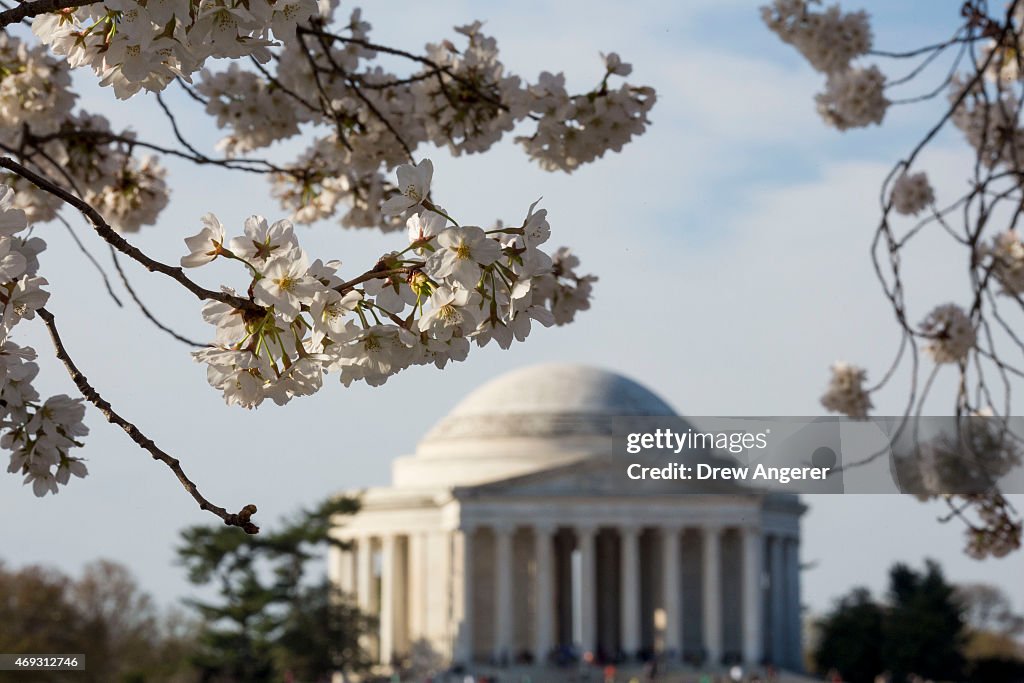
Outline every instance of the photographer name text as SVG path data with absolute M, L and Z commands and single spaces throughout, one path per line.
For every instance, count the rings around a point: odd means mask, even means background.
M 720 466 L 701 463 L 690 465 L 675 463 L 654 467 L 637 463 L 633 463 L 627 466 L 627 476 L 633 480 L 694 480 L 698 481 L 721 480 L 748 481 L 758 480 L 773 481 L 783 484 L 803 480 L 825 480 L 831 468 L 806 466 L 796 467 L 777 467 L 758 464 L 754 467 L 734 466 Z

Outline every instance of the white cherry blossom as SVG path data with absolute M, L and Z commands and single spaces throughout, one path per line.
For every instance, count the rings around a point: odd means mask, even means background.
M 35 311 L 44 306 L 49 297 L 49 293 L 43 290 L 42 286 L 48 283 L 43 277 L 25 275 L 17 280 L 7 295 L 8 299 L 3 312 L 2 329 L 8 331 L 22 319 L 34 319 Z
M 25 257 L 17 250 L 15 241 L 8 237 L 0 237 L 0 282 L 5 281 L 11 281 L 15 280 L 25 273 L 27 265 Z
M 357 291 L 353 290 L 343 295 L 333 289 L 324 289 L 314 295 L 310 309 L 313 331 L 313 344 L 318 345 L 325 337 L 335 342 L 344 342 L 351 338 L 356 332 L 355 322 L 352 315 L 363 296 Z
M 480 313 L 480 296 L 477 292 L 460 287 L 441 286 L 432 293 L 430 299 L 431 310 L 418 320 L 419 331 L 430 333 L 432 337 L 442 341 L 448 341 L 453 335 L 464 336 L 472 332 L 477 326 L 477 319 Z
M 440 248 L 428 257 L 425 268 L 434 279 L 451 279 L 468 289 L 475 288 L 481 276 L 481 267 L 489 265 L 497 260 L 501 251 L 500 245 L 480 228 L 475 226 L 449 228 L 438 235 L 437 242 Z
M 294 319 L 300 314 L 302 304 L 311 303 L 315 294 L 324 288 L 319 282 L 308 274 L 308 259 L 302 250 L 293 250 L 275 256 L 268 260 L 254 288 L 254 299 L 258 304 L 269 307 L 273 306 L 276 312 L 289 321 Z
M 397 167 L 398 185 L 398 194 L 394 195 L 384 202 L 383 209 L 384 213 L 391 214 L 401 213 L 420 204 L 428 197 L 433 174 L 433 165 L 429 159 L 424 159 L 414 166 L 405 164 Z
M 444 230 L 448 222 L 446 218 L 432 211 L 425 211 L 410 216 L 406 223 L 408 231 L 408 239 L 411 244 L 423 242 L 428 240 L 434 237 Z
M 9 237 L 23 230 L 27 227 L 26 215 L 24 211 L 14 207 L 15 195 L 14 191 L 9 187 L 5 185 L 0 185 L 0 236 L 4 236 Z
M 181 266 L 188 268 L 194 268 L 205 264 L 213 260 L 223 253 L 225 238 L 225 230 L 214 214 L 208 213 L 202 217 L 203 228 L 194 236 L 185 238 L 185 242 L 190 251 L 188 255 L 181 258 Z
M 267 219 L 262 216 L 254 215 L 246 219 L 244 226 L 245 237 L 237 237 L 230 240 L 229 245 L 231 251 L 236 255 L 251 261 L 265 261 L 278 254 L 296 248 L 298 244 L 291 221 L 280 220 L 268 225 Z

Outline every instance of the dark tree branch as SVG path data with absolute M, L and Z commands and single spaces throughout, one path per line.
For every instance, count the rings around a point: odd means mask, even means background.
M 181 267 L 173 267 L 153 259 L 131 244 L 109 226 L 100 214 L 89 204 L 47 179 L 37 174 L 7 157 L 0 157 L 0 167 L 6 168 L 77 209 L 86 217 L 101 237 L 115 248 L 139 263 L 151 272 L 159 272 L 173 279 L 202 300 L 216 300 L 236 308 L 261 315 L 265 313 L 264 309 L 248 299 L 206 289 L 187 277 Z
M 476 84 L 433 60 L 407 51 L 373 43 L 361 39 L 349 38 L 326 31 L 306 26 L 297 26 L 297 31 L 301 34 L 309 34 L 328 39 L 361 46 L 371 50 L 404 58 L 425 65 L 435 72 L 442 73 L 475 92 L 482 100 L 507 112 L 510 108 L 503 102 L 481 91 Z
M 170 118 L 176 137 L 188 151 L 186 152 L 152 143 L 129 136 L 98 130 L 71 129 L 41 136 L 30 136 L 30 141 L 34 149 L 41 151 L 41 144 L 54 140 L 65 140 L 71 138 L 89 138 L 101 143 L 121 143 L 130 147 L 137 147 L 180 158 L 201 165 L 215 165 L 230 169 L 259 174 L 280 173 L 296 175 L 295 171 L 277 166 L 264 159 L 241 157 L 236 159 L 228 158 L 211 158 L 198 151 L 181 136 L 173 117 Z M 166 113 L 171 116 L 170 111 L 165 108 Z
M 24 2 L 18 6 L 0 13 L 0 28 L 19 22 L 26 18 L 48 13 L 71 9 L 96 3 L 100 0 L 36 0 L 32 2 Z
M 368 271 L 353 279 L 343 283 L 333 288 L 340 293 L 345 293 L 349 291 L 357 285 L 376 279 L 383 279 L 394 275 L 409 274 L 418 268 L 418 267 L 403 267 L 387 269 L 375 269 Z
M 213 504 L 200 493 L 196 485 L 184 472 L 179 461 L 162 450 L 133 424 L 118 414 L 106 400 L 102 398 L 70 357 L 59 335 L 53 314 L 45 308 L 40 308 L 37 312 L 47 328 L 55 350 L 56 357 L 63 363 L 71 378 L 82 395 L 103 414 L 107 421 L 118 426 L 140 447 L 150 453 L 153 459 L 161 461 L 172 470 L 184 488 L 199 505 L 200 509 L 211 512 L 223 520 L 226 525 L 239 527 L 249 534 L 259 533 L 259 527 L 250 520 L 257 510 L 255 505 L 250 504 L 245 506 L 237 513 L 230 513 L 222 507 Z

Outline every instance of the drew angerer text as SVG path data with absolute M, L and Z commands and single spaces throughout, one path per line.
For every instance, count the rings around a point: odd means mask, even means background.
M 630 479 L 639 480 L 765 480 L 786 484 L 799 480 L 824 480 L 831 468 L 827 467 L 776 467 L 759 464 L 753 467 L 739 466 L 720 466 L 701 463 L 690 465 L 675 463 L 654 467 L 634 463 L 627 466 L 627 475 Z

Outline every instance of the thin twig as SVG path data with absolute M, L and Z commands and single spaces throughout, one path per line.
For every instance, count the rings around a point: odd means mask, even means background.
M 156 327 L 178 341 L 190 346 L 197 348 L 202 348 L 209 345 L 200 343 L 186 337 L 160 322 L 148 309 L 143 303 L 130 283 L 119 261 L 118 253 L 113 246 L 110 246 L 111 255 L 115 268 L 118 273 L 123 285 L 143 315 Z
M 251 504 L 245 506 L 237 513 L 230 513 L 224 508 L 213 504 L 200 493 L 195 483 L 185 474 L 178 459 L 171 456 L 161 449 L 134 425 L 117 413 L 107 400 L 103 399 L 70 357 L 59 335 L 53 314 L 45 308 L 40 308 L 37 312 L 47 328 L 53 344 L 57 358 L 63 363 L 74 383 L 84 397 L 103 414 L 107 421 L 118 426 L 139 446 L 151 454 L 153 459 L 161 461 L 171 469 L 185 489 L 199 505 L 200 509 L 211 512 L 222 519 L 226 525 L 239 527 L 249 534 L 257 534 L 260 528 L 250 520 L 257 507 Z
M 182 151 L 142 140 L 131 136 L 100 130 L 76 129 L 64 130 L 49 134 L 29 137 L 34 149 L 40 150 L 40 144 L 56 140 L 64 140 L 82 138 L 92 139 L 100 143 L 120 143 L 133 147 L 137 147 L 179 158 L 201 165 L 216 165 L 224 168 L 258 174 L 280 173 L 295 174 L 292 170 L 278 166 L 265 159 L 244 157 L 232 158 L 211 158 L 199 152 L 182 138 L 178 138 L 188 151 Z
M 55 216 L 65 227 L 78 248 L 95 267 L 101 277 L 108 294 L 118 307 L 123 307 L 123 303 L 115 293 L 106 272 L 93 255 L 88 250 L 78 237 L 75 231 L 67 220 L 59 213 Z

